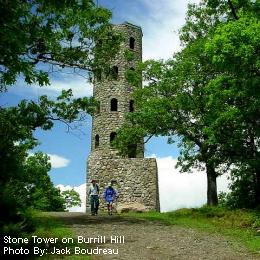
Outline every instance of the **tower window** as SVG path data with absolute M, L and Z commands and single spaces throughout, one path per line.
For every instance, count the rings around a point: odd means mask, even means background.
M 128 145 L 128 158 L 136 158 L 137 149 L 137 145 L 135 144 L 130 144 L 132 145 Z
M 130 112 L 134 112 L 134 100 L 130 100 L 129 106 L 129 110 Z
M 113 80 L 117 80 L 118 78 L 118 67 L 117 66 L 113 66 L 111 70 L 111 77 Z
M 134 49 L 135 47 L 135 39 L 132 37 L 130 37 L 129 41 L 129 45 L 130 49 Z
M 101 69 L 97 69 L 97 71 L 96 69 L 94 73 L 96 81 L 99 81 L 97 82 L 101 81 L 102 77 L 102 74 Z
M 115 133 L 117 132 L 112 132 L 110 135 L 110 145 L 115 139 L 117 134 Z
M 95 138 L 95 148 L 98 148 L 99 146 L 99 135 L 96 135 Z
M 118 109 L 118 103 L 117 99 L 113 98 L 112 100 L 111 98 L 111 111 L 117 111 Z

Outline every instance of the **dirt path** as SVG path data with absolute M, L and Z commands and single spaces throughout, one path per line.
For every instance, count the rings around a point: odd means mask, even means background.
M 111 249 L 118 250 L 118 255 L 95 255 L 90 259 L 102 259 L 151 260 L 160 260 L 177 259 L 194 260 L 202 259 L 219 260 L 260 259 L 258 256 L 254 256 L 247 252 L 245 248 L 232 243 L 232 240 L 217 234 L 212 234 L 208 235 L 204 233 L 191 229 L 184 228 L 176 226 L 168 226 L 144 220 L 138 220 L 127 217 L 113 216 L 91 216 L 81 213 L 54 213 L 55 216 L 63 220 L 68 225 L 72 227 L 76 236 L 83 236 L 86 238 L 92 238 L 102 236 L 106 236 L 106 243 L 96 243 L 92 245 L 94 250 L 96 248 Z M 113 244 L 110 240 L 110 236 L 124 236 L 124 243 Z

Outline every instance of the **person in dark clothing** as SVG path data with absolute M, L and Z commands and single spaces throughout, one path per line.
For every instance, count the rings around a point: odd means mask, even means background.
M 91 183 L 91 185 L 88 192 L 88 195 L 90 199 L 91 211 L 91 215 L 96 215 L 98 214 L 99 202 L 99 187 L 96 181 L 97 180 L 92 180 Z

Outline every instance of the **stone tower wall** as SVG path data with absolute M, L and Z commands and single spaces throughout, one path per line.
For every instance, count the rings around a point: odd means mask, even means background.
M 122 158 L 115 149 L 112 148 L 110 142 L 110 133 L 117 132 L 124 122 L 126 113 L 130 113 L 129 106 L 133 89 L 126 79 L 125 74 L 128 69 L 136 67 L 137 63 L 142 62 L 142 33 L 141 28 L 128 23 L 117 25 L 113 28 L 122 34 L 124 38 L 117 56 L 111 63 L 111 66 L 118 66 L 118 78 L 113 80 L 107 77 L 103 71 L 101 75 L 101 80 L 95 80 L 94 89 L 94 98 L 100 102 L 100 110 L 93 116 L 92 129 L 92 144 L 91 153 L 88 159 L 88 165 L 87 184 L 94 178 L 99 182 L 101 195 L 104 191 L 104 188 L 113 180 L 117 181 L 117 188 L 120 195 L 118 202 L 119 204 L 134 203 L 142 204 L 147 210 L 159 210 L 158 178 L 156 160 L 143 158 L 144 146 L 142 139 L 137 146 L 136 158 Z M 117 99 L 118 103 L 118 107 L 117 111 L 111 111 L 111 98 Z M 133 50 L 129 46 L 129 40 L 131 36 L 135 39 L 135 45 Z M 130 62 L 125 56 L 126 51 L 133 53 L 133 58 Z M 95 135 L 99 135 L 99 144 L 96 148 L 95 141 Z M 101 200 L 101 207 L 105 207 L 103 199 Z
M 116 188 L 119 194 L 119 197 L 117 201 L 118 206 L 126 204 L 136 203 L 141 204 L 148 210 L 160 210 L 158 192 L 158 185 L 156 160 L 152 158 L 150 159 L 139 158 L 121 159 L 103 159 L 98 161 L 94 158 L 89 158 L 88 165 L 89 169 L 92 169 L 91 173 L 92 179 L 96 179 L 100 187 L 101 201 L 101 208 L 105 210 L 105 203 L 102 197 L 105 189 L 111 182 L 111 178 L 117 181 Z
M 96 79 L 94 86 L 94 96 L 96 100 L 100 102 L 100 109 L 99 113 L 96 113 L 93 119 L 92 138 L 92 152 L 95 147 L 95 135 L 99 135 L 100 141 L 99 150 L 102 155 L 102 151 L 106 150 L 105 154 L 107 154 L 107 148 L 110 147 L 110 133 L 115 132 L 122 126 L 124 122 L 125 114 L 129 112 L 129 103 L 131 99 L 131 95 L 133 91 L 131 86 L 125 77 L 125 74 L 128 69 L 136 67 L 137 63 L 142 61 L 142 33 L 141 28 L 132 25 L 124 24 L 114 26 L 114 29 L 123 35 L 124 39 L 122 43 L 118 54 L 111 64 L 111 66 L 118 66 L 118 77 L 116 80 L 112 80 L 106 77 L 104 72 L 102 72 L 102 80 L 98 81 Z M 111 98 L 116 98 L 118 101 L 118 111 L 110 111 Z M 133 50 L 129 48 L 129 38 L 131 37 L 135 38 L 135 47 Z M 125 54 L 126 51 L 134 53 L 132 61 L 127 61 Z M 139 144 L 139 157 L 143 157 L 143 144 Z

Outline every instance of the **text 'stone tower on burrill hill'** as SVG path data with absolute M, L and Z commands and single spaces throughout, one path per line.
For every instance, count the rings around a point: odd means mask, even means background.
M 117 182 L 116 187 L 118 191 L 119 195 L 117 206 L 123 208 L 139 206 L 148 210 L 160 210 L 159 199 L 157 166 L 155 158 L 144 158 L 144 146 L 143 141 L 136 145 L 129 146 L 129 153 L 127 158 L 120 156 L 115 149 L 111 147 L 111 143 L 116 136 L 118 130 L 124 122 L 126 113 L 131 113 L 134 109 L 134 100 L 132 100 L 132 89 L 125 77 L 126 71 L 130 69 L 134 70 L 137 64 L 142 61 L 142 28 L 126 22 L 115 26 L 114 29 L 121 33 L 124 38 L 117 56 L 111 64 L 109 76 L 103 71 L 95 76 L 94 91 L 94 98 L 99 101 L 100 105 L 93 117 L 91 153 L 88 159 L 87 185 L 92 179 L 96 179 L 100 187 L 100 194 L 103 194 L 105 188 L 113 179 Z M 126 52 L 131 52 L 133 57 L 130 61 L 127 57 Z M 101 209 L 105 207 L 103 199 L 101 200 Z

